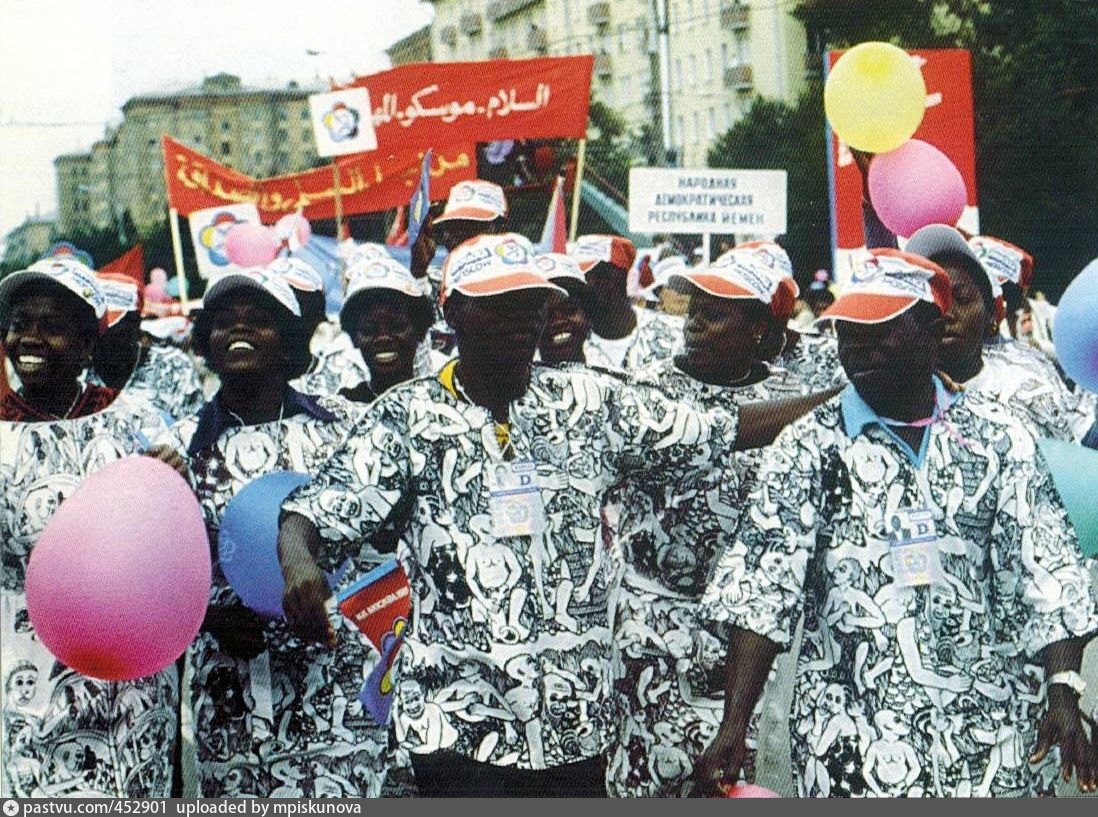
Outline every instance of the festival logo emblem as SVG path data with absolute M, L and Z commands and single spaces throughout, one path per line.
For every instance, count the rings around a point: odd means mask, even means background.
M 338 156 L 375 150 L 377 145 L 373 122 L 372 108 L 368 90 L 364 88 L 355 88 L 330 93 L 314 94 L 309 97 L 309 105 L 318 155 L 322 157 Z
M 220 211 L 214 215 L 212 219 L 199 233 L 199 242 L 211 263 L 219 267 L 228 267 L 231 263 L 225 251 L 225 238 L 231 228 L 242 221 L 238 219 L 230 212 Z
M 358 110 L 348 107 L 344 102 L 340 101 L 335 103 L 321 119 L 332 141 L 341 142 L 353 139 L 358 135 L 358 125 L 360 117 Z

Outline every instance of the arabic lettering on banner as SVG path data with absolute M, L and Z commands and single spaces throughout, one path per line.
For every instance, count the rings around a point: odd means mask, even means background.
M 163 136 L 165 175 L 169 205 L 185 216 L 199 210 L 231 204 L 254 204 L 264 223 L 273 223 L 284 215 L 302 209 L 306 218 L 312 220 L 334 218 L 336 211 L 337 188 L 342 212 L 346 216 L 380 211 L 407 204 L 413 190 L 421 181 L 422 152 L 407 149 L 399 154 L 365 153 L 337 159 L 338 178 L 330 165 L 298 173 L 265 179 L 257 179 L 231 169 L 169 137 Z M 433 199 L 444 199 L 453 185 L 476 177 L 475 144 L 449 146 L 433 152 L 430 173 L 430 193 Z
M 409 64 L 355 80 L 351 86 L 368 88 L 374 107 L 373 119 L 380 151 L 389 146 L 435 147 L 461 142 L 486 142 L 502 139 L 585 138 L 587 126 L 593 55 L 471 62 Z

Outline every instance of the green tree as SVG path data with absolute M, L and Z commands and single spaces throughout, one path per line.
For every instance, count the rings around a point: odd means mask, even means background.
M 982 232 L 1007 239 L 1029 250 L 1036 258 L 1036 286 L 1056 298 L 1083 266 L 1098 254 L 1098 169 L 1095 149 L 1098 127 L 1098 3 L 1085 0 L 800 0 L 795 13 L 821 48 L 838 49 L 868 40 L 886 40 L 906 48 L 964 47 L 972 51 L 978 192 Z
M 759 99 L 754 102 L 747 115 L 717 139 L 708 154 L 709 167 L 751 169 L 785 169 L 788 174 L 787 199 L 787 234 L 779 240 L 789 254 L 802 286 L 810 281 L 814 270 L 831 267 L 828 191 L 826 167 L 827 155 L 821 82 L 813 82 L 793 107 L 776 100 Z

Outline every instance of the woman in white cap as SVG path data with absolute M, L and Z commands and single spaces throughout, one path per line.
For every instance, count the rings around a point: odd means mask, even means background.
M 671 490 L 652 490 L 645 480 L 627 480 L 620 498 L 619 538 L 624 566 L 616 607 L 611 680 L 626 729 L 620 732 L 610 752 L 606 789 L 614 797 L 677 797 L 689 790 L 693 764 L 705 746 L 696 737 L 713 731 L 720 719 L 723 657 L 718 641 L 694 637 L 696 609 L 721 542 L 735 531 L 762 449 L 730 454 L 730 467 L 680 479 Z M 759 355 L 759 346 L 774 315 L 788 311 L 797 295 L 792 279 L 777 275 L 761 261 L 752 246 L 726 252 L 717 263 L 674 272 L 667 282 L 691 293 L 682 352 L 670 359 L 655 362 L 635 373 L 635 382 L 652 385 L 668 396 L 703 408 L 743 404 L 804 393 L 804 385 L 782 373 L 773 373 Z M 757 714 L 748 735 L 749 756 L 744 769 L 746 780 L 754 782 Z M 652 756 L 674 750 L 678 763 L 653 763 Z M 834 388 L 818 397 L 821 401 L 837 393 Z
M 247 608 L 229 583 L 215 551 L 213 587 L 203 628 L 189 653 L 187 702 L 193 723 L 199 796 L 210 797 L 227 794 L 225 770 L 238 768 L 251 796 L 266 797 L 282 783 L 274 771 L 279 760 L 307 755 L 314 770 L 341 774 L 352 759 L 358 796 L 378 796 L 385 786 L 391 759 L 381 753 L 359 751 L 360 743 L 386 744 L 387 729 L 375 723 L 357 700 L 371 649 L 357 628 L 335 612 L 330 620 L 339 640 L 324 646 L 306 646 L 292 637 L 283 620 L 267 620 Z M 189 474 L 204 513 L 212 545 L 216 545 L 223 515 L 234 495 L 258 477 L 282 470 L 314 474 L 347 434 L 355 410 L 339 397 L 309 397 L 287 385 L 307 360 L 297 299 L 282 275 L 256 270 L 225 275 L 210 286 L 194 328 L 194 347 L 220 379 L 220 390 L 197 414 L 181 420 L 159 442 L 156 454 Z M 351 553 L 347 581 L 371 569 L 384 558 L 366 541 Z
M 162 797 L 171 796 L 179 677 L 174 665 L 146 679 L 113 683 L 86 677 L 57 661 L 38 638 L 27 611 L 25 580 L 28 563 L 40 533 L 60 505 L 84 479 L 106 464 L 148 447 L 148 438 L 165 429 L 159 414 L 143 402 L 116 395 L 114 390 L 81 382 L 107 307 L 92 270 L 73 259 L 50 259 L 14 273 L 0 282 L 0 317 L 4 347 L 20 379 L 20 391 L 6 394 L 0 408 L 0 687 L 4 692 L 0 792 L 3 796 Z M 142 746 L 153 736 L 161 752 L 149 760 Z
M 540 360 L 549 365 L 573 363 L 609 369 L 615 369 L 613 362 L 603 355 L 599 345 L 588 345 L 592 324 L 589 312 L 593 307 L 592 293 L 576 261 L 567 255 L 559 253 L 545 253 L 533 259 L 537 269 L 552 283 L 565 291 L 549 294 L 547 320 L 539 345 Z
M 428 362 L 432 357 L 423 344 L 434 318 L 433 306 L 420 285 L 401 264 L 391 259 L 380 258 L 357 265 L 351 272 L 348 288 L 340 318 L 342 328 L 351 338 L 369 372 L 369 378 L 356 386 L 342 389 L 340 395 L 358 403 L 370 403 L 392 386 L 429 373 L 430 363 L 423 365 L 420 360 L 426 353 Z

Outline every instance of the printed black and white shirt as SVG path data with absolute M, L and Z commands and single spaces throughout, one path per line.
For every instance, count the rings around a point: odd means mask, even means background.
M 702 617 L 717 626 L 727 622 L 788 646 L 802 609 L 806 620 L 790 727 L 794 772 L 800 796 L 1025 796 L 1053 789 L 1053 774 L 1043 778 L 1027 761 L 1045 705 L 1044 671 L 1034 657 L 1050 643 L 1095 632 L 1098 614 L 1077 539 L 1025 422 L 1004 405 L 984 395 L 964 393 L 927 429 L 917 453 L 886 427 L 850 388 L 785 430 L 765 453 L 737 537 L 724 548 L 703 600 Z M 918 512 L 926 512 L 942 571 L 935 583 L 901 587 L 892 550 Z M 938 405 L 945 408 L 952 398 L 938 385 Z
M 611 634 L 607 608 L 612 573 L 601 533 L 600 511 L 606 491 L 629 473 L 647 471 L 653 483 L 674 484 L 732 448 L 738 423 L 736 410 L 701 412 L 649 389 L 579 367 L 558 369 L 534 366 L 528 392 L 510 406 L 509 423 L 497 425 L 485 409 L 462 398 L 450 365 L 436 378 L 424 378 L 393 388 L 371 405 L 343 447 L 310 484 L 297 491 L 282 507 L 312 519 L 325 539 L 322 568 L 334 569 L 358 540 L 371 536 L 396 505 L 413 500 L 409 547 L 401 544 L 415 598 L 410 633 L 401 652 L 396 716 L 398 733 L 409 752 L 425 753 L 448 749 L 485 763 L 531 769 L 554 767 L 590 758 L 604 751 L 617 717 L 606 685 Z M 488 486 L 509 463 L 530 464 L 543 510 L 544 534 L 494 536 Z

